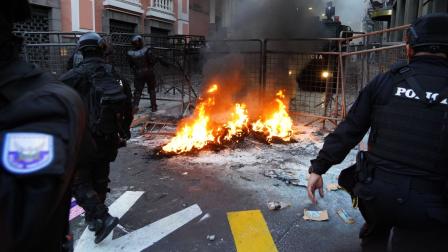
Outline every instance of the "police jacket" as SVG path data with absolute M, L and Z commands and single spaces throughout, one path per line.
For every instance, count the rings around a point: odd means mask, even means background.
M 77 67 L 60 76 L 60 80 L 76 90 L 80 95 L 84 101 L 84 105 L 87 109 L 88 100 L 91 84 L 88 79 L 92 69 L 97 69 L 100 65 L 106 65 L 112 68 L 112 73 L 116 80 L 119 80 L 123 86 L 123 90 L 127 97 L 127 101 L 125 111 L 125 119 L 122 126 L 124 132 L 120 132 L 122 138 L 130 138 L 130 126 L 133 120 L 132 109 L 132 96 L 129 84 L 118 74 L 113 67 L 105 63 L 104 59 L 97 57 L 88 57 L 83 60 L 81 64 Z M 86 152 L 84 156 L 96 152 L 97 150 L 93 149 L 90 143 L 95 142 L 95 137 L 93 133 L 88 130 L 85 132 L 84 140 L 86 148 L 84 148 L 82 152 Z M 107 151 L 107 153 L 102 153 L 113 161 L 117 153 L 118 146 L 110 145 L 100 149 Z M 102 146 L 94 146 L 98 148 Z M 96 153 L 97 157 L 100 154 Z
M 127 54 L 128 55 L 128 59 L 130 66 L 137 78 L 149 74 L 153 74 L 154 66 L 157 62 L 157 58 L 153 56 L 152 51 L 149 47 L 144 47 L 142 48 L 137 50 L 133 49 L 134 50 L 129 50 Z
M 51 75 L 44 72 L 34 65 L 26 63 L 20 60 L 16 60 L 0 70 L 0 205 L 0 251 L 60 251 L 68 231 L 68 215 L 70 206 L 71 192 L 69 185 L 73 175 L 75 159 L 79 149 L 81 136 L 85 125 L 85 113 L 82 101 L 75 91 L 59 82 Z
M 342 162 L 351 149 L 356 146 L 370 129 L 367 158 L 369 163 L 386 171 L 404 175 L 420 176 L 427 179 L 447 180 L 448 176 L 448 170 L 446 166 L 448 162 L 448 103 L 446 97 L 448 93 L 448 62 L 446 58 L 430 56 L 416 56 L 411 61 L 409 65 L 396 67 L 389 71 L 374 78 L 360 93 L 344 121 L 339 124 L 335 131 L 326 137 L 324 145 L 317 158 L 311 161 L 313 173 L 324 174 L 331 166 Z M 406 76 L 412 76 L 413 81 L 407 80 Z

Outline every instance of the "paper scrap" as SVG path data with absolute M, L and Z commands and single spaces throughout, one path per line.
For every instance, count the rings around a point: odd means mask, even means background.
M 304 209 L 304 214 L 303 218 L 304 220 L 319 221 L 325 221 L 329 219 L 328 212 L 327 210 L 319 211 L 310 211 L 306 209 Z
M 267 203 L 268 207 L 269 210 L 274 211 L 286 208 L 291 206 L 292 205 L 283 202 L 273 201 Z
M 337 212 L 337 213 L 345 223 L 350 224 L 354 224 L 356 222 L 354 218 L 349 215 L 344 209 L 339 209 Z
M 328 184 L 327 187 L 327 191 L 336 191 L 342 188 L 338 185 L 340 184 L 334 183 L 331 184 Z
M 69 222 L 70 221 L 74 219 L 85 212 L 83 208 L 79 206 L 74 198 L 72 198 L 71 203 L 69 218 Z

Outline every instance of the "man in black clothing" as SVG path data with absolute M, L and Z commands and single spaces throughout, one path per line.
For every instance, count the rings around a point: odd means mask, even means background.
M 142 94 L 143 89 L 146 83 L 148 91 L 150 97 L 151 109 L 152 113 L 157 111 L 156 93 L 156 80 L 154 70 L 155 64 L 159 62 L 166 66 L 168 64 L 160 58 L 155 56 L 152 51 L 150 47 L 144 45 L 143 38 L 139 35 L 135 35 L 132 40 L 133 49 L 128 51 L 128 58 L 130 66 L 134 74 L 134 94 L 133 107 L 134 113 L 138 112 L 138 108 L 139 104 Z
M 392 251 L 439 251 L 446 250 L 446 237 L 448 237 L 448 127 L 448 29 L 448 13 L 428 15 L 417 20 L 408 31 L 407 53 L 410 59 L 410 64 L 395 67 L 385 74 L 380 74 L 362 91 L 343 122 L 325 140 L 324 145 L 317 158 L 311 161 L 308 195 L 312 201 L 317 202 L 314 193 L 317 188 L 323 197 L 323 181 L 321 176 L 333 165 L 341 163 L 351 149 L 357 145 L 370 128 L 368 150 L 357 174 L 357 183 L 354 188 L 354 195 L 358 197 L 360 211 L 367 222 L 360 231 L 364 251 L 386 251 L 391 237 Z
M 33 65 L 25 62 L 19 58 L 22 39 L 11 34 L 13 22 L 23 21 L 30 16 L 28 1 L 24 0 L 4 1 L 0 13 L 0 159 L 0 250 L 6 252 L 29 251 L 70 251 L 72 242 L 69 233 L 69 216 L 71 193 L 70 185 L 73 177 L 77 154 L 85 125 L 85 113 L 82 101 L 75 91 L 59 82 L 50 74 Z
M 129 128 L 132 121 L 131 91 L 129 87 L 115 71 L 113 67 L 105 63 L 103 57 L 105 45 L 103 40 L 97 33 L 88 33 L 80 37 L 79 48 L 83 55 L 83 60 L 80 65 L 61 76 L 60 80 L 77 90 L 83 99 L 88 112 L 88 129 L 83 139 L 83 147 L 77 167 L 77 171 L 73 187 L 74 195 L 77 201 L 86 211 L 85 217 L 91 231 L 95 231 L 95 243 L 101 242 L 113 229 L 117 225 L 119 220 L 108 213 L 108 209 L 105 204 L 106 195 L 109 190 L 108 185 L 109 181 L 110 162 L 114 161 L 117 155 L 119 147 L 125 145 L 125 140 L 130 138 Z

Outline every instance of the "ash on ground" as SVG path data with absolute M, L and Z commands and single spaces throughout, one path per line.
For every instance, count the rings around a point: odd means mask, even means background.
M 305 126 L 305 124 L 299 122 L 293 127 L 294 132 L 293 135 L 294 143 L 280 144 L 272 144 L 268 145 L 249 137 L 244 139 L 244 141 L 235 146 L 218 151 L 212 151 L 202 150 L 192 155 L 179 155 L 170 157 L 165 161 L 168 168 L 173 169 L 176 167 L 185 167 L 190 165 L 193 167 L 202 166 L 206 167 L 208 166 L 219 167 L 223 169 L 225 175 L 231 173 L 237 174 L 245 182 L 251 182 L 255 181 L 258 174 L 276 181 L 273 185 L 278 186 L 283 183 L 289 186 L 297 186 L 306 187 L 310 160 L 316 157 L 323 145 L 324 139 L 328 132 L 323 133 L 321 126 Z M 129 142 L 146 148 L 149 156 L 151 156 L 153 151 L 168 143 L 172 136 L 147 133 L 143 134 L 137 134 L 142 132 L 141 128 L 134 128 L 135 136 Z M 355 155 L 356 151 L 354 149 L 341 164 L 334 167 L 325 175 L 327 183 L 337 183 L 337 177 L 341 170 L 351 165 L 355 159 Z M 175 133 L 175 126 L 166 126 L 162 131 Z

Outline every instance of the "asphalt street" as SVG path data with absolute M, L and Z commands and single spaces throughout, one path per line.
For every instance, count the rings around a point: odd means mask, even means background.
M 198 156 L 178 157 L 163 159 L 152 159 L 152 148 L 144 145 L 132 143 L 126 148 L 121 149 L 117 159 L 111 166 L 111 193 L 108 199 L 109 205 L 128 191 L 138 191 L 143 193 L 120 220 L 120 227 L 114 230 L 113 238 L 118 251 L 135 251 L 128 248 L 129 243 L 135 242 L 129 234 L 159 220 L 195 205 L 199 206 L 201 213 L 177 229 L 166 232 L 160 240 L 147 247 L 142 251 L 236 251 L 236 241 L 254 243 L 253 252 L 258 251 L 256 244 L 256 236 L 234 237 L 227 213 L 251 210 L 260 210 L 273 240 L 278 251 L 360 251 L 357 233 L 363 222 L 358 210 L 352 208 L 349 196 L 341 190 L 326 192 L 325 197 L 319 200 L 318 205 L 312 205 L 308 199 L 304 187 L 289 185 L 277 179 L 263 176 L 263 166 L 277 166 L 278 157 L 273 156 L 273 161 L 260 161 L 256 163 L 246 161 L 244 154 L 249 151 L 248 155 L 260 159 L 250 153 L 255 149 L 259 154 L 283 151 L 274 147 L 243 150 L 229 150 L 224 153 L 205 152 Z M 81 215 L 70 222 L 76 241 L 75 251 L 82 249 L 79 240 L 86 228 Z M 329 220 L 321 222 L 303 220 L 304 209 L 315 210 L 328 210 Z M 356 224 L 347 224 L 335 213 L 340 209 L 344 209 L 356 220 Z M 268 201 L 280 201 L 292 206 L 276 211 L 269 210 L 267 206 Z M 243 164 L 235 166 L 226 161 L 230 154 Z M 144 238 L 138 238 L 140 243 L 155 236 L 155 232 L 148 232 Z M 335 180 L 338 170 L 334 173 L 329 174 L 325 179 L 330 182 Z M 95 248 L 101 251 L 101 246 L 107 246 L 107 240 Z M 206 238 L 211 235 L 215 235 L 214 241 Z M 117 240 L 127 235 L 131 238 Z M 222 155 L 224 161 L 218 162 Z

